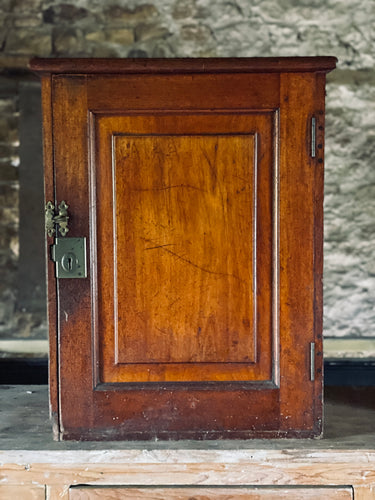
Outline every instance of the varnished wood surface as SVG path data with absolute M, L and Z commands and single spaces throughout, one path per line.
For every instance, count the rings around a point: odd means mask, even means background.
M 60 74 L 66 61 L 49 61 L 56 71 L 52 76 L 52 115 L 53 161 L 56 200 L 67 200 L 71 214 L 69 236 L 87 236 L 89 254 L 89 280 L 59 280 L 57 291 L 58 327 L 52 326 L 51 335 L 58 347 L 59 423 L 61 436 L 66 439 L 200 439 L 266 437 L 312 437 L 321 433 L 322 414 L 321 395 L 322 382 L 321 313 L 323 155 L 311 156 L 311 116 L 317 116 L 319 147 L 324 129 L 324 73 L 334 66 L 334 58 L 305 59 L 172 61 L 82 61 L 80 74 Z M 317 345 L 315 369 L 311 380 L 310 343 Z M 272 125 L 260 126 L 257 118 L 268 114 Z M 239 179 L 233 182 L 227 162 Z M 70 68 L 78 67 L 80 60 L 70 61 Z M 113 74 L 120 63 L 125 71 Z M 161 150 L 159 154 L 147 155 L 154 148 Z M 127 158 L 127 145 L 135 153 Z M 142 63 L 148 74 L 137 70 Z M 179 245 L 176 252 L 166 245 Z M 54 275 L 48 275 L 53 290 Z M 196 138 L 206 136 L 205 145 Z M 157 224 L 165 227 L 156 234 Z M 99 124 L 106 123 L 103 134 Z M 214 144 L 220 154 L 211 151 Z M 246 113 L 253 118 L 246 123 Z
M 43 127 L 43 148 L 45 203 L 49 201 L 53 203 L 55 198 L 53 149 L 52 126 L 52 102 L 51 98 L 52 84 L 50 75 L 42 77 L 42 91 Z M 49 371 L 50 403 L 50 411 L 55 423 L 54 428 L 54 433 L 58 433 L 59 395 L 58 372 L 59 356 L 58 335 L 50 336 L 49 337 L 48 367 Z M 57 284 L 54 278 L 55 266 L 51 259 L 46 259 L 47 275 L 47 310 L 49 331 L 57 331 L 58 327 L 57 310 Z M 53 242 L 53 237 L 46 236 L 46 249 L 45 253 L 48 257 L 50 250 L 50 246 Z
M 281 388 L 281 400 L 282 428 L 298 428 L 313 427 L 318 435 L 322 430 L 321 400 L 319 398 L 322 391 L 322 337 L 321 322 L 316 318 L 322 311 L 322 295 L 316 293 L 321 285 L 321 273 L 322 269 L 321 250 L 322 240 L 316 241 L 317 231 L 321 236 L 323 183 L 321 179 L 323 164 L 310 155 L 311 117 L 317 115 L 324 100 L 320 83 L 318 92 L 316 74 L 301 74 L 295 75 L 287 73 L 281 76 L 280 143 L 280 175 L 279 179 L 280 217 L 280 337 L 281 341 L 280 370 L 282 379 Z M 316 354 L 315 358 L 314 383 L 310 379 L 310 342 L 315 342 Z M 313 406 L 307 401 L 314 401 Z M 319 189 L 320 197 L 316 196 Z
M 98 287 L 99 333 L 103 342 L 102 353 L 104 364 L 101 380 L 105 382 L 137 381 L 272 380 L 274 357 L 272 353 L 272 274 L 271 270 L 273 194 L 272 190 L 274 114 L 258 112 L 234 117 L 231 113 L 181 115 L 177 121 L 173 114 L 160 116 L 96 117 L 97 152 L 96 161 L 96 219 L 98 250 Z M 108 219 L 110 213 L 116 214 L 116 230 L 114 236 Z M 116 135 L 110 148 L 113 129 Z M 133 136 L 126 135 L 126 130 L 132 130 Z M 113 330 L 117 339 L 111 341 Z M 262 142 L 261 152 L 256 144 Z
M 254 305 L 256 292 L 253 288 L 255 258 L 252 242 L 255 238 L 253 223 L 255 200 L 256 145 L 253 135 L 227 135 L 205 135 L 117 136 L 113 147 L 116 167 L 114 190 L 116 194 L 117 241 L 118 345 L 116 356 L 119 363 L 255 362 L 256 357 L 256 341 Z M 136 282 L 136 289 L 128 282 Z M 127 280 L 119 280 L 125 275 Z
M 50 73 L 86 74 L 105 73 L 119 74 L 124 73 L 130 74 L 135 73 L 139 74 L 152 73 L 234 73 L 239 72 L 243 73 L 300 72 L 318 71 L 327 72 L 335 68 L 337 60 L 334 56 L 316 57 L 286 57 L 264 58 L 195 58 L 147 59 L 122 59 L 98 58 L 94 59 L 86 58 L 60 58 L 56 59 L 50 58 L 36 58 L 30 61 L 29 67 L 32 71 Z

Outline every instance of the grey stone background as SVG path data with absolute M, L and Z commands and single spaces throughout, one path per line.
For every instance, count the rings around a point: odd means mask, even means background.
M 44 307 L 21 307 L 22 284 L 18 279 L 20 263 L 20 182 L 20 89 L 30 78 L 26 68 L 31 56 L 152 57 L 208 57 L 333 55 L 339 58 L 338 69 L 328 76 L 327 96 L 325 230 L 325 311 L 324 332 L 326 337 L 375 337 L 375 69 L 375 0 L 181 0 L 157 0 L 147 3 L 143 0 L 0 0 L 0 312 L 0 338 L 47 338 Z M 43 291 L 36 287 L 32 294 L 43 302 Z

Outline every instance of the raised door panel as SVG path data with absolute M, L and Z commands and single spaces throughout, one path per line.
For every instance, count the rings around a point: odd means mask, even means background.
M 173 487 L 167 488 L 150 488 L 104 487 L 100 488 L 90 487 L 83 487 L 71 488 L 69 491 L 69 500 L 95 500 L 99 499 L 108 500 L 128 499 L 137 500 L 238 500 L 268 500 L 291 499 L 299 500 L 303 498 L 307 500 L 353 500 L 353 495 L 352 488 L 348 487 L 334 487 L 330 488 L 314 487 L 300 487 L 265 487 L 261 488 L 253 487 L 230 487 L 226 488 L 220 487 L 215 488 L 193 487 L 177 488 Z
M 100 364 L 97 383 L 129 382 L 272 381 L 277 373 L 278 332 L 274 330 L 273 287 L 276 283 L 273 274 L 277 233 L 273 230 L 272 221 L 277 209 L 275 196 L 277 112 L 236 115 L 223 113 L 181 115 L 149 114 L 142 116 L 92 116 L 95 158 L 92 164 L 93 202 L 97 244 L 97 338 Z

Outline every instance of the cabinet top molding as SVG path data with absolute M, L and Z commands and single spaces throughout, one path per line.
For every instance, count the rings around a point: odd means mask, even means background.
M 317 57 L 237 58 L 131 58 L 34 58 L 29 62 L 29 67 L 32 71 L 50 74 L 149 74 L 200 73 L 273 73 L 296 72 L 328 72 L 336 68 L 337 58 L 332 56 L 321 56 Z

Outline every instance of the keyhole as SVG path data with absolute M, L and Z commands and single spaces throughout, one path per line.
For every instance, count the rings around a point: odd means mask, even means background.
M 62 267 L 65 271 L 70 273 L 74 271 L 76 267 L 77 261 L 76 256 L 72 253 L 68 253 L 63 255 L 61 262 Z

